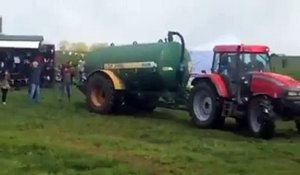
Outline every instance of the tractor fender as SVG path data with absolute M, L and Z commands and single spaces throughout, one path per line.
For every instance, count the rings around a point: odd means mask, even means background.
M 218 74 L 211 73 L 213 74 L 209 74 L 199 75 L 195 76 L 192 82 L 191 81 L 191 85 L 195 86 L 197 83 L 204 82 L 210 83 L 215 89 L 220 97 L 226 98 L 230 97 L 229 96 L 228 90 L 224 81 L 222 77 Z
M 98 73 L 99 74 L 101 74 L 105 76 L 111 80 L 113 84 L 115 90 L 123 90 L 125 89 L 125 85 L 121 79 L 112 71 L 108 70 L 98 70 L 96 71 L 91 74 L 90 74 L 89 78 L 90 77 Z

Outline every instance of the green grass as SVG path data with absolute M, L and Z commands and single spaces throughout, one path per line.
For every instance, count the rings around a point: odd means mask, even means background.
M 296 134 L 293 123 L 278 123 L 277 134 L 273 140 L 267 141 L 252 138 L 239 133 L 234 124 L 229 124 L 225 131 L 211 130 L 201 130 L 191 126 L 186 112 L 157 109 L 155 113 L 146 115 L 125 115 L 105 116 L 89 113 L 85 108 L 83 96 L 75 90 L 72 104 L 58 102 L 56 92 L 49 90 L 43 90 L 41 105 L 32 105 L 27 102 L 26 91 L 10 92 L 7 106 L 0 106 L 0 174 L 92 174 L 103 175 L 118 174 L 122 175 L 133 174 L 141 175 L 160 174 L 179 174 L 192 175 L 197 174 L 218 175 L 229 174 L 258 175 L 268 175 L 290 174 L 298 175 L 300 171 L 300 135 Z

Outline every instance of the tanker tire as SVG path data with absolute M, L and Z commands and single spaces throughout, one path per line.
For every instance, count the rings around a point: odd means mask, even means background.
M 135 108 L 137 110 L 144 112 L 151 113 L 155 110 L 157 106 L 156 104 L 158 100 L 158 99 L 154 98 L 138 99 L 134 97 L 127 97 L 126 99 L 125 97 L 125 102 L 127 105 L 127 106 Z
M 225 119 L 225 118 L 221 116 L 222 108 L 222 103 L 219 101 L 217 92 L 210 85 L 206 83 L 199 83 L 193 87 L 191 91 L 189 102 L 189 113 L 191 117 L 192 124 L 200 128 L 210 128 L 219 129 L 224 127 Z
M 156 101 L 154 100 L 144 100 L 143 102 L 142 100 L 139 106 L 139 109 L 143 111 L 148 113 L 152 113 L 156 108 Z
M 249 104 L 248 111 L 248 118 L 249 128 L 252 133 L 254 137 L 261 138 L 266 140 L 270 140 L 274 137 L 275 129 L 275 124 L 274 120 L 275 118 L 272 104 L 271 103 L 267 98 L 263 97 L 259 97 L 252 99 Z M 263 112 L 264 109 L 266 109 L 270 112 L 267 113 Z M 264 106 L 265 107 L 260 107 L 260 106 Z
M 112 112 L 114 106 L 115 96 L 116 92 L 115 91 L 112 83 L 111 80 L 102 75 L 98 74 L 94 74 L 89 80 L 87 86 L 87 102 L 88 108 L 91 112 L 95 112 L 101 114 L 108 114 Z
M 124 101 L 124 97 L 122 92 L 116 92 L 115 94 L 114 103 L 112 109 L 112 111 L 117 111 L 115 112 L 121 111 L 119 110 L 123 107 Z
M 295 120 L 295 122 L 296 128 L 298 133 L 300 134 L 300 119 L 299 119 Z

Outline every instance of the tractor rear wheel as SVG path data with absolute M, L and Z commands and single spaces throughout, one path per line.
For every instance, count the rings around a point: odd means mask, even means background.
M 199 83 L 193 87 L 191 91 L 189 102 L 189 111 L 190 115 L 192 118 L 192 123 L 199 127 L 204 128 L 221 128 L 223 127 L 225 122 L 225 118 L 221 116 L 222 107 L 222 103 L 219 101 L 217 92 L 215 91 L 213 87 L 206 83 Z
M 274 136 L 275 129 L 274 114 L 273 107 L 271 103 L 267 98 L 263 97 L 258 97 L 253 99 L 252 99 L 249 104 L 248 111 L 248 119 L 249 127 L 251 131 L 254 135 L 256 137 L 262 138 L 267 140 L 273 138 Z
M 100 74 L 95 74 L 88 80 L 87 89 L 87 99 L 86 97 L 88 107 L 90 111 L 102 114 L 107 114 L 111 112 L 114 106 L 115 97 L 116 93 L 114 89 L 113 85 L 110 79 Z

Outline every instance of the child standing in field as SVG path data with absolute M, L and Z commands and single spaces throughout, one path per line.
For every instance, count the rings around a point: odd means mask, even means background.
M 10 79 L 10 75 L 8 71 L 7 70 L 4 72 L 4 76 L 3 74 L 1 78 L 1 84 L 0 82 L 1 87 L 2 97 L 2 104 L 5 105 L 6 105 L 6 102 L 8 91 L 10 88 L 10 82 L 9 84 Z

